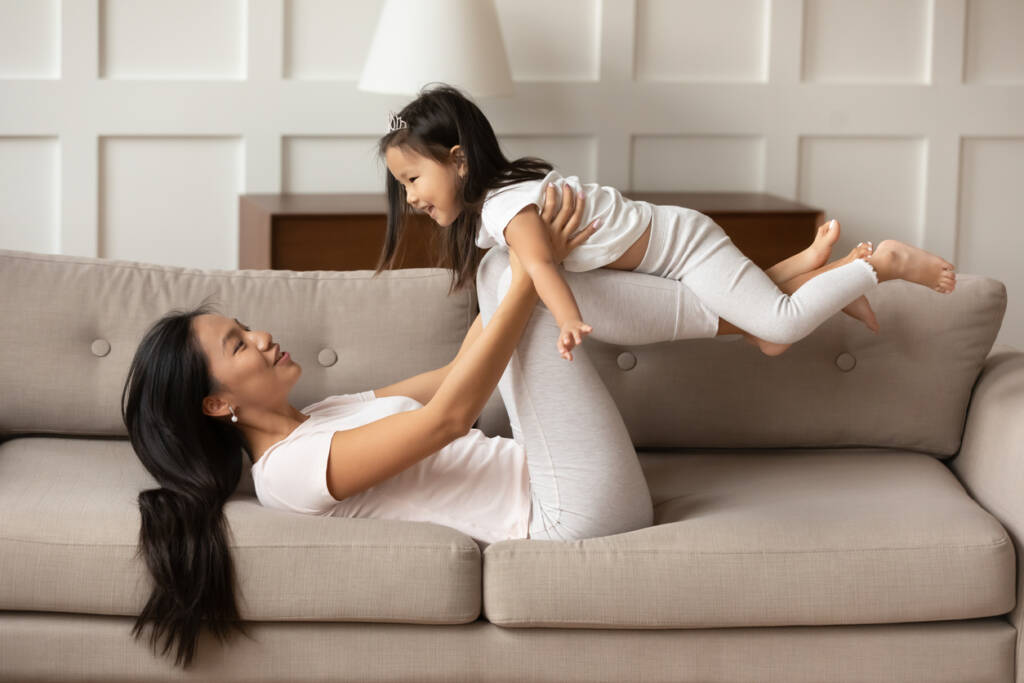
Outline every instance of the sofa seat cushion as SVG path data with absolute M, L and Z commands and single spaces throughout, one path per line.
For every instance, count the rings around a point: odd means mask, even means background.
M 689 628 L 889 623 L 978 618 L 1004 614 L 1015 606 L 1015 551 L 1005 528 L 969 496 L 943 462 L 927 454 L 870 449 L 793 450 L 640 452 L 655 507 L 655 526 L 626 533 L 574 541 L 530 539 L 502 541 L 486 547 L 483 557 L 484 616 L 493 623 L 510 627 Z
M 446 526 L 422 522 L 308 516 L 262 507 L 244 482 L 224 507 L 231 532 L 229 541 L 238 579 L 237 598 L 243 620 L 371 621 L 428 624 L 462 624 L 478 619 L 480 606 L 481 556 L 475 540 Z M 0 445 L 0 609 L 123 615 L 138 615 L 153 585 L 142 559 L 136 555 L 141 516 L 136 502 L 139 491 L 157 486 L 125 440 L 46 437 L 16 438 Z

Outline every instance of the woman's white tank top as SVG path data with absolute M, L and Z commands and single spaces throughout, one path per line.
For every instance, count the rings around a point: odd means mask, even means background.
M 327 461 L 334 432 L 354 428 L 397 413 L 423 407 L 417 400 L 403 396 L 376 397 L 372 390 L 357 393 L 330 396 L 300 410 L 310 416 L 282 440 L 270 446 L 251 468 L 256 495 L 261 505 L 321 516 L 362 517 L 431 522 L 455 528 L 474 538 L 482 548 L 495 541 L 528 537 L 531 506 L 530 482 L 525 449 L 515 440 L 501 436 L 489 437 L 475 428 L 426 458 L 370 488 L 339 501 L 330 496 L 326 483 Z

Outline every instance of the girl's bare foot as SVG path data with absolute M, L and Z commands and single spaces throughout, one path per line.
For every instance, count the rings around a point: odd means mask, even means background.
M 843 312 L 854 318 L 863 321 L 868 328 L 874 332 L 878 332 L 880 328 L 875 315 L 866 297 L 862 295 L 844 308 Z M 858 244 L 850 253 L 845 260 L 849 259 L 870 257 L 872 251 L 871 242 Z
M 864 322 L 867 327 L 874 332 L 878 332 L 880 328 L 875 315 L 866 297 L 862 295 L 857 299 L 843 309 L 843 312 L 851 316 Z
M 886 239 L 882 241 L 871 256 L 867 257 L 867 261 L 874 266 L 879 282 L 894 279 L 902 279 L 928 287 L 941 293 L 951 293 L 955 287 L 955 270 L 953 264 L 934 254 L 897 240 Z
M 830 256 L 832 248 L 839 236 L 839 223 L 833 220 L 819 226 L 814 240 L 807 248 L 768 268 L 765 272 L 773 282 L 777 284 L 785 282 L 800 275 L 817 269 L 824 265 Z
M 808 266 L 805 270 L 813 270 L 823 266 L 831 255 L 832 249 L 840 235 L 840 227 L 838 222 L 834 219 L 818 227 L 816 237 L 810 246 L 805 250 L 808 255 Z

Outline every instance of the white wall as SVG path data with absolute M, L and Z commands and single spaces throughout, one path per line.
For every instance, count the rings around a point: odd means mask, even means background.
M 518 92 L 512 97 L 479 99 L 510 155 L 535 154 L 570 172 L 627 190 L 762 191 L 820 206 L 843 223 L 839 254 L 859 241 L 894 237 L 934 251 L 955 263 L 960 272 L 985 274 L 1006 282 L 1011 300 L 1000 341 L 1024 347 L 1024 220 L 1017 211 L 1024 182 L 1024 0 L 560 0 L 496 0 Z M 213 268 L 237 267 L 237 194 L 248 192 L 382 191 L 382 168 L 373 153 L 374 141 L 385 129 L 388 109 L 399 109 L 408 98 L 358 92 L 355 86 L 381 3 L 374 0 L 0 0 L 0 247 Z

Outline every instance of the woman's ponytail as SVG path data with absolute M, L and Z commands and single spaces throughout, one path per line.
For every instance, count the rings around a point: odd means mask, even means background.
M 197 644 L 203 622 L 222 641 L 228 640 L 232 626 L 242 626 L 233 597 L 233 565 L 226 538 L 226 521 L 222 512 L 223 502 L 212 501 L 200 496 L 182 495 L 165 488 L 141 491 L 138 500 L 142 521 L 139 539 L 139 550 L 153 579 L 154 587 L 131 632 L 134 637 L 139 637 L 146 623 L 151 623 L 150 644 L 156 652 L 159 641 L 163 639 L 161 655 L 165 654 L 176 644 L 175 663 L 188 667 L 194 659 Z
M 122 414 L 135 454 L 162 487 L 140 491 L 138 498 L 141 522 L 137 555 L 142 556 L 153 583 L 152 591 L 130 634 L 138 640 L 146 624 L 151 624 L 150 643 L 155 653 L 162 638 L 162 655 L 175 648 L 175 664 L 188 668 L 194 659 L 203 623 L 223 642 L 236 630 L 247 635 L 235 601 L 235 572 L 228 541 L 230 531 L 222 508 L 236 488 L 241 475 L 244 438 L 235 426 L 203 414 L 201 400 L 217 389 L 192 328 L 192 318 L 208 311 L 205 305 L 191 311 L 169 313 L 151 327 L 136 351 L 122 395 Z

